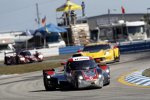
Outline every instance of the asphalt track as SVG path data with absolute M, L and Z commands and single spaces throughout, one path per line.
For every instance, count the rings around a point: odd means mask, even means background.
M 135 70 L 141 70 L 150 67 L 150 52 L 142 52 L 138 53 L 130 54 L 125 54 L 121 55 L 121 62 L 117 63 L 110 64 L 111 74 L 111 84 L 108 86 L 106 86 L 101 89 L 90 89 L 76 90 L 60 91 L 62 90 L 51 91 L 49 92 L 45 91 L 43 84 L 42 76 L 42 72 L 35 72 L 23 74 L 8 78 L 1 78 L 0 81 L 0 100 L 150 100 L 150 88 L 134 87 L 136 86 L 125 85 L 117 81 L 118 77 L 124 74 L 125 73 L 131 72 Z

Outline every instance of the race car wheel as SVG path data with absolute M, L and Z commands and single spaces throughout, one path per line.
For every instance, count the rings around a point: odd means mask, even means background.
M 11 65 L 11 59 L 9 58 L 7 58 L 5 63 L 7 64 L 5 65 Z
M 119 53 L 118 57 L 115 58 L 115 61 L 118 62 L 120 61 L 120 55 Z
M 119 62 L 120 60 L 120 53 L 117 58 L 116 56 L 115 58 L 115 52 L 114 54 L 114 60 L 115 62 Z
M 103 75 L 102 79 L 99 80 L 99 88 L 102 88 L 104 85 L 104 77 Z
M 107 81 L 109 82 L 105 85 L 109 85 L 110 84 L 110 80 Z
M 46 91 L 52 91 L 56 89 L 54 86 L 48 84 L 47 79 L 44 79 L 44 84 Z
M 51 86 L 45 85 L 46 92 L 47 91 L 53 91 L 57 88 L 55 88 Z
M 78 89 L 79 88 L 78 79 L 75 79 L 74 86 L 75 89 Z
M 102 88 L 103 86 L 103 81 L 101 79 L 99 82 L 99 88 Z

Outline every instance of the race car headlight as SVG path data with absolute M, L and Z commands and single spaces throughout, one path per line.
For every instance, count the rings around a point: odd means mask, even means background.
M 83 76 L 81 76 L 77 77 L 81 80 L 83 79 Z
M 23 61 L 26 59 L 23 57 L 21 57 L 20 60 Z
M 99 78 L 103 77 L 101 76 L 103 75 L 99 74 Z
M 105 55 L 109 55 L 110 53 L 111 52 L 107 51 L 106 50 Z
M 50 79 L 52 77 L 49 75 L 48 74 L 47 79 Z
M 40 55 L 37 57 L 42 58 L 43 58 L 43 55 Z
M 108 73 L 111 71 L 108 69 L 105 71 Z

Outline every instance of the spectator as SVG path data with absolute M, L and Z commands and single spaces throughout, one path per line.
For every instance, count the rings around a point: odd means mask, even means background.
M 71 16 L 71 24 L 75 24 L 76 22 L 76 15 L 73 9 L 70 14 Z
M 69 14 L 66 12 L 64 12 L 62 16 L 63 20 L 63 24 L 65 25 L 69 25 Z

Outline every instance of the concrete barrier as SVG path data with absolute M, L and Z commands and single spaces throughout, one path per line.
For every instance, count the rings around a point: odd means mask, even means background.
M 68 54 L 75 53 L 82 48 L 84 47 L 82 46 L 66 46 L 68 47 L 60 48 L 59 47 L 59 52 L 60 56 L 62 54 Z
M 119 46 L 121 53 L 135 52 L 143 51 L 150 50 L 150 41 L 149 40 L 145 41 L 147 40 L 144 41 L 144 40 L 140 41 L 134 41 L 130 42 L 126 43 L 128 42 L 124 43 L 120 43 Z
M 123 53 L 135 52 L 142 51 L 150 50 L 150 40 L 146 40 L 148 41 L 135 41 L 129 42 L 131 41 L 126 42 L 122 42 L 118 44 L 119 49 L 120 47 L 120 52 Z M 68 54 L 75 53 L 79 50 L 83 48 L 83 46 L 66 46 L 68 47 L 58 48 L 50 48 L 38 49 L 36 50 L 40 52 L 45 56 L 43 57 L 55 56 L 63 54 Z M 3 61 L 4 59 L 4 52 L 1 52 L 0 55 L 0 61 Z M 35 50 L 31 50 L 30 49 L 31 53 L 35 53 Z
M 121 53 L 127 53 L 134 52 L 143 51 L 150 50 L 150 40 L 144 41 L 146 40 L 141 40 L 143 41 L 135 41 L 129 42 L 131 41 L 124 42 L 120 42 L 118 45 L 119 48 Z M 69 47 L 59 48 L 59 54 L 65 54 L 76 53 L 77 51 L 78 50 L 84 47 L 82 46 L 67 46 Z

